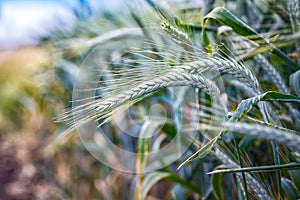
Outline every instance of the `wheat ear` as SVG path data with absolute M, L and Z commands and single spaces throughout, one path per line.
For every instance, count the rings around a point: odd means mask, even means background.
M 259 138 L 261 138 L 283 144 L 295 151 L 300 151 L 300 136 L 299 136 L 294 133 L 277 129 L 275 128 L 268 127 L 261 125 L 255 124 L 239 123 L 238 122 L 234 123 L 234 125 L 231 123 L 226 123 L 225 125 L 228 130 L 232 132 L 236 132 L 244 135 L 248 135 L 253 136 Z
M 214 72 L 218 71 L 222 74 L 229 74 L 235 77 L 240 81 L 250 87 L 255 93 L 259 93 L 259 84 L 256 78 L 252 73 L 247 67 L 232 60 L 216 57 L 205 57 L 192 62 L 187 65 L 184 65 L 189 73 L 195 74 L 196 73 L 203 73 L 203 70 L 208 70 Z
M 245 173 L 245 176 L 247 184 L 253 191 L 258 198 L 260 199 L 267 200 L 271 200 L 271 198 L 268 193 L 260 183 L 254 178 L 252 176 L 250 173 Z M 218 159 L 225 165 L 229 168 L 240 168 L 240 166 L 218 148 L 215 148 L 215 154 Z M 236 173 L 237 176 L 242 177 L 242 173 Z
M 81 126 L 89 122 L 101 119 L 105 119 L 105 122 L 112 116 L 113 110 L 127 103 L 132 104 L 140 100 L 144 97 L 151 93 L 155 92 L 163 88 L 178 86 L 191 86 L 203 89 L 203 90 L 212 95 L 218 95 L 219 91 L 218 87 L 211 81 L 205 78 L 198 74 L 189 74 L 180 69 L 172 69 L 169 73 L 153 79 L 154 80 L 149 80 L 125 91 L 120 92 L 119 94 L 113 95 L 107 98 L 102 99 L 94 100 L 85 104 L 75 107 L 71 110 L 66 112 L 60 117 L 59 116 L 58 121 L 70 121 L 70 127 L 67 132 L 74 130 L 77 126 Z
M 264 56 L 259 54 L 254 57 L 254 59 L 257 63 L 257 64 L 261 66 L 263 70 L 267 72 L 267 76 L 268 75 L 270 79 L 274 84 L 277 88 L 279 92 L 286 94 L 290 94 L 286 85 L 280 74 L 278 72 Z

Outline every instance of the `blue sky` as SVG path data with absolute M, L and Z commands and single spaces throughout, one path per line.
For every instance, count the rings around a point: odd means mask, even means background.
M 20 45 L 33 44 L 37 43 L 37 35 L 45 35 L 50 31 L 64 24 L 64 27 L 70 27 L 74 21 L 75 18 L 71 8 L 74 7 L 80 8 L 79 4 L 88 1 L 92 6 L 94 8 L 112 7 L 117 4 L 117 0 L 104 1 L 98 0 L 24 0 L 0 0 L 0 49 L 16 47 Z

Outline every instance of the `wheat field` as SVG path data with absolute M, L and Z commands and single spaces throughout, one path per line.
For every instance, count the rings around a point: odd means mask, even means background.
M 24 149 L 35 146 L 40 159 L 35 162 L 33 158 L 22 162 L 31 164 L 42 178 L 48 191 L 44 199 L 148 199 L 300 199 L 300 59 L 299 54 L 300 4 L 299 0 L 243 0 L 169 1 L 139 0 L 130 2 L 125 1 L 121 10 L 108 10 L 88 16 L 78 16 L 75 26 L 70 30 L 55 30 L 48 36 L 41 39 L 40 46 L 48 55 L 45 67 L 36 72 L 45 75 L 36 77 L 37 83 L 45 83 L 38 87 L 25 84 L 26 102 L 34 100 L 37 111 L 25 111 L 22 121 L 26 121 L 26 116 L 33 116 L 31 123 L 40 124 L 43 128 L 13 130 L 25 138 L 31 138 Z M 13 136 L 9 138 L 17 146 L 21 145 Z M 44 139 L 40 139 L 36 132 L 43 135 Z M 2 128 L 8 133 L 12 129 Z M 38 192 L 33 198 L 41 197 Z M 19 149 L 17 155 L 23 155 Z

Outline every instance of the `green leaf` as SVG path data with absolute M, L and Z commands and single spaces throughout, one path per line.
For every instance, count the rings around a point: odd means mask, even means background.
M 144 200 L 146 197 L 151 188 L 159 181 L 163 179 L 165 179 L 177 184 L 180 184 L 191 191 L 196 193 L 199 194 L 200 194 L 200 192 L 198 188 L 193 185 L 189 182 L 177 175 L 172 173 L 164 172 L 152 172 L 145 177 L 142 183 L 141 190 L 137 199 L 142 200 Z
M 237 33 L 244 36 L 249 35 L 257 35 L 257 32 L 249 26 L 244 22 L 237 17 L 227 9 L 224 7 L 218 7 L 214 9 L 204 17 L 203 22 L 204 26 L 207 24 L 209 19 L 214 19 L 225 25 L 226 25 L 232 28 Z
M 222 182 L 223 184 L 222 180 L 223 174 L 221 173 L 217 173 L 219 174 L 212 174 L 211 179 L 212 186 L 213 188 L 213 192 L 216 198 L 216 199 L 221 200 L 225 199 L 224 198 L 222 187 Z M 227 168 L 223 165 L 220 165 L 213 169 L 215 170 L 219 170 Z
M 287 199 L 292 200 L 297 200 L 299 195 L 299 193 L 296 188 L 292 181 L 286 178 L 282 177 L 281 180 L 281 182 L 282 188 L 287 196 Z
M 236 168 L 221 170 L 215 170 L 211 172 L 207 173 L 209 174 L 226 173 L 232 173 L 249 172 L 265 172 L 276 171 L 285 170 L 296 169 L 300 169 L 300 164 L 298 163 L 287 163 L 289 164 L 276 165 L 262 166 L 254 167 L 240 168 Z
M 180 165 L 177 169 L 177 170 L 181 168 L 184 165 L 188 163 L 197 158 L 201 158 L 205 157 L 208 153 L 210 153 L 212 149 L 218 140 L 219 136 L 218 134 L 217 136 L 212 139 L 207 143 L 203 146 L 195 153 L 187 159 L 181 164 Z
M 238 18 L 228 10 L 224 7 L 218 7 L 214 9 L 203 18 L 203 26 L 204 30 L 202 32 L 201 36 L 202 42 L 205 48 L 209 50 L 211 50 L 210 42 L 205 30 L 206 25 L 207 26 L 209 19 L 214 19 L 221 23 L 230 27 L 237 33 L 244 36 L 249 35 L 256 35 L 257 33 L 250 27 L 245 23 Z
M 201 36 L 202 42 L 205 48 L 209 51 L 211 51 L 211 48 L 209 39 L 206 33 L 205 28 L 208 23 L 209 19 L 213 19 L 216 20 L 222 24 L 226 25 L 230 27 L 237 33 L 243 36 L 255 35 L 257 36 L 256 38 L 261 40 L 265 42 L 264 45 L 268 45 L 271 49 L 273 53 L 274 53 L 287 63 L 289 67 L 290 67 L 295 70 L 296 70 L 300 69 L 300 66 L 296 63 L 284 53 L 275 46 L 272 44 L 267 40 L 261 36 L 253 29 L 224 7 L 218 7 L 214 9 L 203 18 L 203 22 L 202 22 L 204 30 L 202 32 Z
M 261 97 L 259 97 L 261 101 L 276 101 L 287 102 L 296 103 L 300 103 L 300 97 L 295 96 L 291 95 L 283 94 L 277 92 L 271 91 L 265 93 L 261 95 L 259 96 Z

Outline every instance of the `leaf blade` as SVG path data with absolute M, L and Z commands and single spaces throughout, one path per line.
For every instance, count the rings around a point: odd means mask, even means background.
M 218 140 L 219 139 L 219 135 L 218 135 L 212 139 L 207 143 L 203 146 L 196 152 L 182 163 L 181 163 L 177 169 L 177 170 L 181 168 L 183 166 L 197 158 L 202 158 L 207 155 L 207 154 L 211 152 L 212 149 Z

